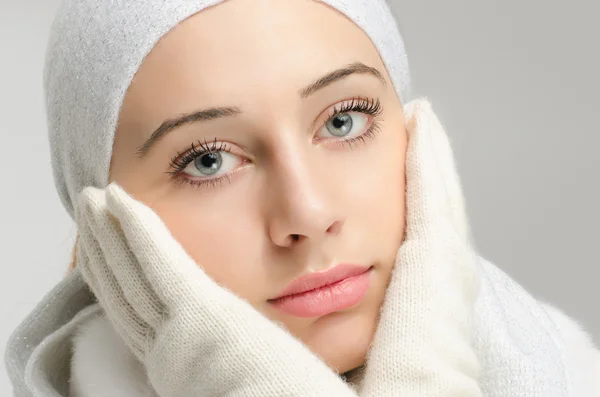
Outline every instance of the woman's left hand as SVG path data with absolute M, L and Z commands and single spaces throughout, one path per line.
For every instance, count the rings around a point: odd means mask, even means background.
M 481 393 L 478 383 L 479 363 L 472 345 L 472 322 L 478 283 L 477 257 L 470 244 L 469 231 L 459 179 L 457 175 L 448 138 L 428 102 L 424 100 L 416 100 L 406 106 L 408 145 L 406 163 L 407 192 L 406 201 L 406 236 L 399 250 L 371 350 L 368 355 L 365 375 L 358 394 L 363 397 L 409 396 L 414 397 L 479 397 Z

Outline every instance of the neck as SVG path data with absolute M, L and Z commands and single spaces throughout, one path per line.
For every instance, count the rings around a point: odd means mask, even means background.
M 355 389 L 357 389 L 364 376 L 365 365 L 361 365 L 344 373 L 340 374 L 341 378 Z

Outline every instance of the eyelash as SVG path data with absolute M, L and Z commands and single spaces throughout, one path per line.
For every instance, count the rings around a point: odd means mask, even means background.
M 188 183 L 194 186 L 202 186 L 206 185 L 215 186 L 218 184 L 222 184 L 225 180 L 229 181 L 229 175 L 224 175 L 219 177 L 202 180 L 191 180 L 181 175 L 182 171 L 197 158 L 209 153 L 220 152 L 224 152 L 231 153 L 231 148 L 226 142 L 217 142 L 216 137 L 215 140 L 211 142 L 205 140 L 192 143 L 190 148 L 183 152 L 178 152 L 171 160 L 170 165 L 170 169 L 167 173 L 171 175 L 177 183 L 186 184 Z
M 355 97 L 336 106 L 331 111 L 326 121 L 328 121 L 338 115 L 344 113 L 354 112 L 366 114 L 372 118 L 370 127 L 363 133 L 353 138 L 347 139 L 342 138 L 336 141 L 341 145 L 345 145 L 351 148 L 358 143 L 366 143 L 366 138 L 373 138 L 379 130 L 379 124 L 382 120 L 375 120 L 382 113 L 382 107 L 379 99 L 372 99 L 359 97 Z
M 223 184 L 223 182 L 230 180 L 230 175 L 226 174 L 218 177 L 200 180 L 192 180 L 182 175 L 183 170 L 198 157 L 211 153 L 218 152 L 224 152 L 231 153 L 231 148 L 226 142 L 218 142 L 215 137 L 215 141 L 197 141 L 191 144 L 190 148 L 183 152 L 179 152 L 171 159 L 170 166 L 170 170 L 166 172 L 171 175 L 175 182 L 182 185 L 189 184 L 195 187 L 202 187 L 207 186 L 212 187 Z M 358 143 L 366 143 L 366 138 L 373 138 L 379 130 L 379 121 L 374 119 L 382 113 L 382 107 L 379 99 L 372 99 L 360 97 L 355 97 L 337 105 L 331 110 L 326 122 L 340 114 L 354 112 L 366 114 L 372 118 L 370 127 L 363 133 L 353 138 L 345 139 L 342 138 L 337 140 L 340 145 L 346 145 L 351 148 Z

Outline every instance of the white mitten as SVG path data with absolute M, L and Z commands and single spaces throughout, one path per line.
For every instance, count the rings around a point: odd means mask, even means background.
M 131 197 L 119 186 L 112 184 L 105 189 L 86 188 L 78 199 L 77 220 L 81 233 L 77 247 L 78 265 L 84 278 L 96 296 L 116 330 L 144 365 L 151 384 L 160 397 L 218 396 L 223 397 L 260 397 L 357 396 L 332 370 L 297 339 L 254 309 L 250 304 L 216 283 L 189 257 L 158 216 L 148 207 Z
M 406 224 L 405 239 L 400 247 L 367 363 L 359 394 L 364 397 L 404 396 L 409 397 L 469 397 L 482 396 L 478 385 L 479 365 L 472 343 L 472 322 L 478 283 L 476 256 L 470 244 L 469 230 L 460 183 L 457 174 L 450 145 L 444 130 L 426 100 L 415 100 L 405 107 L 408 138 L 406 165 Z

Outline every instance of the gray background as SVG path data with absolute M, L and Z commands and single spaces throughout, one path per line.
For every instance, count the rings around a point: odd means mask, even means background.
M 596 20 L 600 12 L 599 2 L 592 0 L 557 1 L 553 0 L 404 0 L 393 1 L 409 51 L 416 93 L 429 97 L 453 140 L 466 192 L 472 222 L 480 252 L 521 282 L 531 293 L 560 307 L 583 324 L 600 342 L 600 315 L 595 303 L 600 296 L 596 280 L 600 274 L 598 267 L 600 182 L 597 175 L 600 170 L 600 129 L 594 116 L 600 107 L 600 25 Z M 63 275 L 68 263 L 76 229 L 59 203 L 52 181 L 46 136 L 41 73 L 48 29 L 59 0 L 0 0 L 0 181 L 0 243 L 1 247 L 0 302 L 0 354 L 11 330 Z M 3 362 L 0 366 L 0 395 L 10 395 Z

